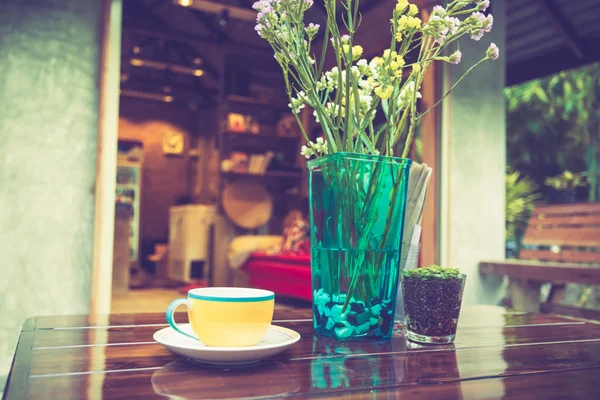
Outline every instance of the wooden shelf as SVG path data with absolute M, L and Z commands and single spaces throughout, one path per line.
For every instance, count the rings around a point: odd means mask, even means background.
M 291 150 L 296 152 L 299 147 L 299 141 L 300 137 L 284 137 L 272 135 L 244 133 L 225 132 L 221 134 L 221 144 L 224 148 L 228 148 L 234 150 L 260 150 L 260 152 L 285 150 L 287 151 Z
M 288 100 L 279 102 L 274 100 L 252 97 L 237 95 L 229 95 L 225 98 L 227 102 L 234 103 L 249 105 L 254 106 L 267 106 L 275 108 L 282 110 L 288 110 L 291 114 L 291 110 L 288 105 Z
M 221 171 L 222 176 L 234 178 L 234 177 L 245 178 L 287 178 L 298 179 L 302 178 L 302 170 L 293 171 L 289 171 L 281 170 L 283 171 L 271 170 L 273 171 L 268 171 L 264 174 L 258 174 L 241 172 L 237 172 Z

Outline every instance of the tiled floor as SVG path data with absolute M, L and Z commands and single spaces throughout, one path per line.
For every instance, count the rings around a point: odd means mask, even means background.
M 111 313 L 157 313 L 165 312 L 169 304 L 175 299 L 186 297 L 186 295 L 178 292 L 177 289 L 165 289 L 153 288 L 151 289 L 146 289 L 130 290 L 126 292 L 117 292 L 113 293 Z M 310 308 L 310 303 L 298 300 L 277 298 L 276 303 L 276 307 L 284 307 L 298 309 Z

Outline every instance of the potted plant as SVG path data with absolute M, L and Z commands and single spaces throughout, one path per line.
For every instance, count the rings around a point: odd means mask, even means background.
M 260 0 L 252 6 L 258 11 L 256 30 L 274 49 L 276 59 L 282 70 L 291 109 L 296 117 L 306 143 L 301 152 L 309 161 L 309 188 L 314 326 L 316 333 L 343 340 L 391 338 L 399 275 L 399 263 L 409 172 L 411 160 L 407 158 L 419 120 L 430 110 L 419 113 L 416 106 L 425 73 L 433 62 L 460 63 L 460 50 L 448 51 L 465 34 L 477 41 L 492 28 L 493 16 L 483 14 L 489 5 L 489 0 L 453 0 L 445 7 L 435 6 L 427 22 L 420 20 L 418 7 L 405 0 L 398 0 L 390 18 L 380 22 L 390 24 L 390 45 L 382 54 L 369 60 L 363 57 L 363 47 L 354 40 L 360 23 L 359 0 L 323 0 L 328 19 L 324 27 L 304 21 L 304 14 L 313 4 L 313 0 Z M 324 135 L 312 142 L 297 115 L 308 105 Z M 481 63 L 498 58 L 498 48 L 492 43 L 483 57 L 467 73 Z M 329 70 L 324 70 L 327 51 L 333 51 L 335 65 Z M 315 54 L 315 43 L 321 40 L 320 59 Z M 385 122 L 376 125 L 376 115 Z
M 402 287 L 407 327 L 407 335 L 410 340 L 423 343 L 452 343 L 455 337 L 461 306 L 462 298 L 466 275 L 462 274 L 455 268 L 448 268 L 432 265 L 431 266 L 402 271 Z
M 555 176 L 546 178 L 544 183 L 555 190 L 555 196 L 553 196 L 557 203 L 574 203 L 577 201 L 576 190 L 579 187 L 583 187 L 587 186 L 586 176 L 585 172 L 577 173 L 573 173 L 569 171 L 564 171 L 563 173 Z
M 507 258 L 517 258 L 521 247 L 521 238 L 527 226 L 529 219 L 533 213 L 535 202 L 543 198 L 538 191 L 539 187 L 530 177 L 523 175 L 518 171 L 508 169 L 505 178 L 505 210 L 506 232 L 506 239 L 507 243 L 506 254 Z

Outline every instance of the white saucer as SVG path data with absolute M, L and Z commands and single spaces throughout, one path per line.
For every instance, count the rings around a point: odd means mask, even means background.
M 200 362 L 214 364 L 243 364 L 256 362 L 282 352 L 301 338 L 300 334 L 293 330 L 279 326 L 271 325 L 266 335 L 258 344 L 248 347 L 207 347 L 202 342 L 187 337 L 177 332 L 170 327 L 165 328 L 155 332 L 153 339 L 175 353 L 192 359 Z M 177 324 L 182 331 L 194 335 L 189 323 L 187 324 Z

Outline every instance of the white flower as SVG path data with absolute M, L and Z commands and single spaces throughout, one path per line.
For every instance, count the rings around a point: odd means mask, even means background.
M 339 105 L 336 104 L 332 102 L 328 102 L 325 106 L 325 111 L 329 116 L 336 115 L 339 113 L 340 109 Z
M 434 16 L 441 16 L 445 15 L 446 11 L 445 8 L 439 5 L 435 6 L 434 5 L 431 15 Z
M 445 17 L 444 19 L 448 24 L 450 33 L 453 34 L 457 33 L 461 23 L 459 19 L 455 17 Z
M 373 101 L 373 97 L 370 95 L 361 94 L 359 97 L 360 103 L 360 107 L 365 111 L 366 111 L 370 108 Z
M 462 56 L 462 54 L 460 50 L 458 50 L 448 57 L 448 62 L 452 63 L 453 64 L 459 64 L 461 60 Z
M 326 141 L 322 137 L 316 138 L 316 142 L 309 141 L 306 145 L 302 145 L 300 154 L 304 156 L 304 157 L 308 159 L 313 156 L 317 156 L 324 155 L 328 154 L 328 150 L 327 148 Z
M 375 80 L 371 79 L 363 79 L 358 82 L 358 86 L 365 91 L 370 93 L 371 92 L 373 91 L 376 85 L 376 84 Z
M 486 57 L 491 60 L 495 60 L 498 59 L 499 55 L 499 50 L 496 44 L 492 42 L 486 52 Z
M 415 90 L 415 81 L 411 81 L 406 83 L 400 92 L 398 99 L 398 108 L 400 109 L 408 107 L 412 103 L 413 99 L 413 95 Z M 422 98 L 421 92 L 417 92 L 415 96 L 416 100 Z
M 316 82 L 316 88 L 321 91 L 326 89 L 327 87 L 328 89 L 328 84 L 327 77 L 324 75 L 322 75 L 320 79 Z
M 308 101 L 308 99 L 306 95 L 303 91 L 301 91 L 297 93 L 297 97 L 296 98 L 292 98 L 290 103 L 288 105 L 292 110 L 293 113 L 298 114 L 305 106 L 305 105 Z
M 467 19 L 475 23 L 476 29 L 470 33 L 473 40 L 479 41 L 482 37 L 485 32 L 490 32 L 492 28 L 493 24 L 493 17 L 491 14 L 486 17 L 483 13 L 479 12 L 475 12 Z
M 371 72 L 371 76 L 376 80 L 379 78 L 378 67 L 377 63 L 375 61 L 371 61 L 369 64 L 369 65 Z
M 320 25 L 319 24 L 309 23 L 308 26 L 305 27 L 305 31 L 306 31 L 309 38 L 312 39 L 317 34 L 320 27 Z
M 305 145 L 304 144 L 301 148 L 301 150 L 300 154 L 306 158 L 307 159 L 314 155 L 314 151 L 310 148 Z
M 369 67 L 368 61 L 365 59 L 361 59 L 356 64 L 362 75 L 371 75 L 371 70 Z

